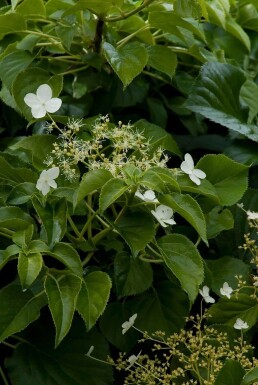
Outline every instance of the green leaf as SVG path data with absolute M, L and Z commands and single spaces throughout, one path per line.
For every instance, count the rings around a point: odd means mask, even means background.
M 0 180 L 2 180 L 7 183 L 13 185 L 24 182 L 29 182 L 36 183 L 37 179 L 37 177 L 36 173 L 31 170 L 26 168 L 16 167 L 12 167 L 8 161 L 0 155 Z
M 165 32 L 167 32 L 173 35 L 177 35 L 179 27 L 191 32 L 205 42 L 205 35 L 203 31 L 202 25 L 195 20 L 191 18 L 183 18 L 178 15 L 174 12 L 164 11 L 155 11 L 149 13 L 149 22 L 151 26 L 155 28 L 160 29 Z
M 89 10 L 102 16 L 102 17 L 108 13 L 113 7 L 118 8 L 116 7 L 120 8 L 123 4 L 123 0 L 104 0 L 106 1 L 100 0 L 79 0 L 76 4 L 76 5 L 72 7 L 67 11 L 66 11 L 65 15 L 69 13 L 69 15 L 72 11 L 73 13 L 79 10 Z
M 22 230 L 28 227 L 28 225 L 33 224 L 34 224 L 34 222 L 31 216 L 30 216 L 19 208 L 10 206 L 11 207 L 1 207 L 0 210 L 0 227 L 5 227 L 15 231 Z
M 34 167 L 40 170 L 47 168 L 44 162 L 46 159 L 47 154 L 50 154 L 53 148 L 53 144 L 56 140 L 56 137 L 52 135 L 47 135 L 41 134 L 43 135 L 38 135 L 28 136 L 23 138 L 14 144 L 10 146 L 11 150 L 15 150 L 14 151 L 23 149 L 28 151 L 31 155 L 31 160 Z M 25 181 L 30 182 L 35 180 L 35 183 L 38 177 L 34 176 L 33 180 L 26 179 L 18 180 L 21 182 Z M 16 173 L 20 172 L 21 169 L 16 171 Z M 32 171 L 28 170 L 29 171 L 32 173 Z
M 147 63 L 148 59 L 148 54 L 146 48 L 141 43 L 137 42 L 132 42 L 125 45 L 117 49 L 109 43 L 105 42 L 103 44 L 103 50 L 106 57 L 110 65 L 119 78 L 122 82 L 125 88 L 130 84 L 135 77 L 141 73 Z
M 15 244 L 22 248 L 26 249 L 28 244 L 31 240 L 33 236 L 34 231 L 34 227 L 33 225 L 29 225 L 26 229 L 21 231 L 17 231 L 13 234 L 12 239 Z
M 246 136 L 254 141 L 258 141 L 258 131 L 256 126 L 254 125 L 247 124 L 247 117 L 246 110 L 240 102 L 239 97 L 241 88 L 246 80 L 244 73 L 238 68 L 229 64 L 224 64 L 216 62 L 209 62 L 203 66 L 199 76 L 193 87 L 191 92 L 185 104 L 186 107 L 195 112 L 200 114 L 206 118 L 230 129 Z
M 81 279 L 76 276 L 72 274 L 62 276 L 58 279 L 54 278 L 52 275 L 48 275 L 45 281 L 45 290 L 48 298 L 49 306 L 56 330 L 55 347 L 57 347 L 68 332 L 71 326 L 75 310 L 76 303 L 77 299 L 81 286 Z
M 89 331 L 93 327 L 100 316 L 104 311 L 106 307 L 109 297 L 112 284 L 109 275 L 104 272 L 100 271 L 94 271 L 86 276 L 83 281 L 81 289 L 77 300 L 76 309 L 82 317 L 86 325 L 87 331 Z
M 185 326 L 185 318 L 188 314 L 189 310 L 189 303 L 186 294 L 177 286 L 168 281 L 160 281 L 156 283 L 155 287 L 140 295 L 128 303 L 131 309 L 131 315 L 137 313 L 138 315 L 136 321 L 136 327 L 149 333 L 153 333 L 158 330 L 163 330 L 168 336 L 178 331 Z
M 0 270 L 11 260 L 15 258 L 18 253 L 19 255 L 20 249 L 21 248 L 14 244 L 12 244 L 5 249 L 1 255 L 0 262 Z
M 27 120 L 32 120 L 31 109 L 25 104 L 24 100 L 24 96 L 28 93 L 35 93 L 38 87 L 42 84 L 48 83 L 51 88 L 53 92 L 53 97 L 57 97 L 62 89 L 63 83 L 63 79 L 61 75 L 57 75 L 50 77 L 49 73 L 41 68 L 37 67 L 37 68 L 32 67 L 20 72 L 13 83 L 12 89 L 15 100 L 19 108 Z M 47 151 L 43 148 L 40 152 L 45 151 L 45 155 Z
M 258 86 L 254 81 L 248 80 L 242 85 L 242 86 L 240 90 L 240 97 L 245 103 L 249 108 L 248 124 L 252 123 L 255 117 L 257 116 L 258 112 L 258 107 L 256 101 L 258 97 Z
M 5 287 L 0 290 L 0 312 L 1 316 L 0 321 L 0 341 L 4 340 L 8 337 L 22 330 L 27 327 L 30 323 L 36 320 L 40 315 L 40 310 L 46 303 L 46 298 L 44 294 L 41 294 L 34 297 L 31 291 L 27 290 L 26 292 L 23 292 L 21 286 L 17 284 L 13 283 Z
M 172 173 L 167 169 L 166 169 L 159 167 L 151 167 L 150 169 L 145 172 L 143 176 L 140 180 L 141 185 L 153 190 L 161 192 L 166 193 L 170 192 L 171 190 L 180 191 L 180 187 L 176 179 Z
M 226 298 L 222 298 L 216 303 L 211 306 L 208 313 L 211 317 L 209 320 L 209 322 L 221 324 L 227 324 L 233 326 L 237 318 L 239 318 L 246 322 L 247 322 L 249 329 L 257 323 L 258 317 L 258 304 L 256 299 L 250 297 L 250 293 L 248 294 L 239 292 L 236 297 L 236 295 L 231 296 L 230 300 Z
M 137 32 L 136 37 L 149 45 L 153 45 L 155 43 L 154 38 L 150 30 L 148 28 L 146 31 L 146 25 L 144 19 L 137 15 L 133 15 L 129 17 L 120 21 L 116 22 L 116 27 L 117 31 L 120 31 L 129 35 L 129 34 L 133 34 Z
M 42 253 L 33 253 L 25 254 L 24 252 L 20 252 L 18 260 L 18 272 L 23 290 L 26 290 L 35 280 L 38 276 L 42 268 L 43 264 L 43 260 L 41 254 Z
M 53 335 L 51 325 L 44 320 L 36 325 L 34 329 L 30 329 L 25 337 L 31 343 L 20 343 L 14 353 L 5 361 L 9 376 L 13 384 L 20 385 L 35 385 L 35 380 L 38 385 L 112 385 L 112 367 L 104 363 L 96 361 L 86 355 L 92 345 L 95 346 L 93 355 L 101 360 L 105 361 L 108 354 L 108 345 L 103 336 L 95 329 L 85 335 L 85 328 L 82 322 L 74 322 L 70 331 L 63 342 L 55 349 L 53 349 Z
M 245 371 L 242 366 L 239 362 L 231 359 L 227 359 L 221 370 L 219 372 L 216 378 L 214 385 L 240 385 L 244 374 L 245 374 Z
M 42 0 L 33 0 L 33 2 L 30 1 L 32 0 L 24 0 L 16 9 L 16 13 L 23 15 L 28 19 L 39 18 L 45 18 L 46 16 L 46 11 L 44 3 Z
M 141 261 L 139 258 L 134 258 L 127 253 L 123 252 L 118 254 L 115 258 L 114 264 L 114 268 L 116 287 L 117 293 L 120 297 L 138 294 L 147 290 L 151 286 L 153 279 L 153 272 L 150 263 Z
M 75 206 L 83 199 L 89 194 L 95 191 L 100 189 L 108 180 L 112 178 L 112 174 L 108 171 L 104 169 L 100 169 L 98 170 L 92 170 L 84 174 L 78 188 L 75 192 L 74 197 L 74 206 Z
M 196 166 L 196 168 L 200 169 L 205 172 L 208 180 L 212 183 L 215 188 L 220 199 L 220 205 L 232 205 L 236 203 L 241 199 L 247 188 L 248 184 L 248 167 L 234 161 L 222 154 L 215 155 L 213 154 L 209 154 L 200 159 Z
M 160 198 L 160 202 L 170 207 L 183 217 L 186 221 L 190 223 L 197 232 L 203 241 L 208 245 L 206 230 L 206 223 L 204 215 L 199 205 L 196 200 L 187 194 L 183 195 L 176 193 L 171 194 L 173 195 L 165 195 Z
M 254 383 L 254 381 L 258 381 L 258 367 L 252 369 L 245 374 L 241 383 L 241 385 L 253 385 Z
M 6 56 L 1 60 L 0 73 L 0 77 L 2 81 L 7 87 L 10 91 L 14 80 L 15 80 L 19 72 L 20 72 L 29 66 L 33 60 L 34 57 L 29 53 L 25 51 L 15 51 Z
M 172 50 L 165 46 L 157 45 L 153 45 L 148 48 L 149 57 L 148 61 L 148 65 L 161 72 L 164 73 L 170 77 L 171 80 L 173 76 L 174 76 L 177 64 L 177 57 L 175 53 Z
M 61 262 L 76 275 L 80 277 L 82 276 L 83 271 L 79 255 L 77 252 L 70 244 L 66 243 L 56 243 L 51 252 L 47 253 L 52 256 Z
M 19 184 L 12 189 L 8 197 L 7 202 L 12 205 L 20 205 L 25 203 L 28 202 L 33 194 L 38 191 L 35 184 L 33 183 L 25 182 Z
M 218 207 L 214 207 L 209 213 L 205 215 L 207 228 L 207 238 L 210 239 L 215 238 L 221 231 L 232 229 L 234 226 L 234 219 L 232 214 L 230 210 L 226 209 L 222 209 Z
M 149 140 L 150 146 L 151 151 L 152 151 L 160 147 L 162 147 L 172 153 L 177 155 L 181 158 L 181 152 L 176 142 L 172 136 L 171 134 L 170 134 L 162 128 L 156 125 L 151 123 L 144 119 L 141 119 L 134 124 L 134 127 L 138 130 Z
M 67 219 L 67 206 L 66 199 L 62 198 L 53 205 L 52 206 L 47 202 L 44 208 L 42 206 L 36 197 L 32 198 L 32 202 L 35 209 L 41 221 L 43 227 L 45 231 L 47 240 L 50 247 L 51 248 L 58 242 L 63 238 L 66 231 Z
M 191 303 L 193 303 L 198 293 L 199 287 L 204 278 L 204 272 L 202 259 L 195 245 L 185 236 L 178 234 L 170 234 L 159 239 L 158 244 L 164 260 L 164 262 L 168 268 L 176 277 L 179 281 L 183 290 L 187 293 Z
M 99 198 L 99 208 L 101 212 L 103 212 L 113 203 L 120 197 L 124 194 L 124 192 L 129 188 L 123 180 L 116 178 L 112 178 L 105 183 L 102 188 L 101 191 Z
M 177 177 L 177 181 L 180 186 L 181 191 L 191 192 L 192 193 L 205 196 L 218 204 L 220 203 L 220 201 L 216 190 L 212 184 L 206 179 L 202 180 L 200 185 L 198 186 L 191 181 L 188 175 L 183 174 L 179 174 Z
M 21 31 L 26 30 L 27 27 L 25 18 L 21 15 L 20 15 L 13 13 L 9 13 L 11 14 L 0 15 L 0 38 L 1 38 L 5 35 L 12 33 L 15 33 Z
M 143 212 L 131 212 L 127 211 L 116 223 L 116 228 L 119 233 L 124 239 L 131 249 L 133 256 L 136 256 L 139 251 L 144 249 L 148 243 L 152 240 L 155 232 L 155 227 L 154 222 L 151 215 L 147 213 Z

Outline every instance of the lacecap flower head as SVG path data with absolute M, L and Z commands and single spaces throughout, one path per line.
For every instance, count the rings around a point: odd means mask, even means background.
M 31 109 L 32 116 L 37 119 L 40 118 L 44 117 L 47 113 L 53 113 L 59 110 L 60 106 L 61 108 L 62 100 L 59 98 L 52 98 L 52 91 L 51 87 L 47 84 L 41 84 L 37 89 L 35 94 L 33 93 L 29 93 L 25 95 L 24 100 L 25 104 L 29 106 Z

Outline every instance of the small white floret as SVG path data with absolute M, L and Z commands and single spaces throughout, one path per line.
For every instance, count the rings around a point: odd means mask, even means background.
M 242 320 L 243 319 L 238 318 L 235 323 L 234 326 L 234 328 L 239 330 L 246 329 L 249 327 L 247 323 Z
M 55 180 L 59 175 L 59 169 L 58 167 L 54 167 L 47 170 L 43 170 L 41 173 L 36 185 L 36 187 L 44 196 L 47 195 L 50 190 L 51 186 L 53 188 L 57 188 L 57 184 L 55 181 Z
M 31 109 L 32 116 L 37 119 L 44 117 L 47 113 L 53 113 L 59 110 L 60 106 L 61 108 L 62 100 L 59 98 L 52 98 L 52 91 L 51 87 L 47 84 L 42 84 L 37 88 L 36 93 L 37 94 L 30 93 L 26 94 L 24 98 L 24 101 Z
M 184 160 L 181 164 L 180 167 L 183 172 L 189 175 L 189 177 L 196 185 L 200 185 L 201 184 L 201 180 L 199 179 L 205 179 L 206 177 L 206 175 L 202 170 L 194 168 L 194 162 L 192 156 L 188 153 L 184 155 Z
M 143 194 L 138 191 L 136 191 L 135 196 L 146 202 L 158 203 L 158 200 L 156 198 L 155 192 L 151 190 L 146 190 Z
M 209 287 L 207 286 L 203 286 L 203 288 L 199 290 L 199 292 L 203 298 L 206 303 L 214 303 L 215 301 L 215 299 L 209 295 Z
M 231 295 L 233 291 L 233 289 L 229 286 L 227 282 L 223 282 L 225 283 L 223 285 L 221 289 L 220 287 L 220 291 L 221 295 L 225 296 L 230 299 Z
M 172 225 L 176 224 L 176 223 L 173 218 L 173 210 L 169 207 L 165 205 L 160 205 L 155 209 L 157 210 L 151 210 L 151 212 L 161 225 L 163 227 L 167 227 L 168 225 Z
M 136 313 L 130 317 L 128 321 L 125 321 L 122 325 L 122 334 L 124 334 L 133 326 L 135 321 L 137 317 L 137 313 Z

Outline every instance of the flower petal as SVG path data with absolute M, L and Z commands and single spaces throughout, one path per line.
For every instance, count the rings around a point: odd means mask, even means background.
M 59 171 L 60 173 L 59 167 L 53 167 L 47 170 L 45 170 L 48 178 L 51 179 L 56 179 L 59 175 Z
M 184 157 L 186 163 L 188 164 L 189 168 L 193 169 L 194 167 L 194 162 L 192 156 L 188 153 L 186 153 Z
M 177 223 L 173 220 L 175 219 L 166 219 L 168 220 L 163 219 L 163 222 L 171 225 L 175 225 Z
M 194 169 L 193 172 L 194 175 L 201 179 L 207 178 L 206 177 L 206 175 L 202 170 L 198 169 Z
M 150 190 L 148 190 L 143 194 L 145 201 L 151 201 L 149 202 L 156 200 L 156 196 L 154 191 Z
M 52 91 L 51 87 L 47 84 L 44 84 L 39 86 L 36 92 L 37 97 L 41 100 L 39 101 L 45 102 L 49 101 L 52 97 Z
M 156 213 L 159 218 L 163 220 L 165 220 L 170 219 L 173 215 L 173 210 L 169 207 L 165 205 L 159 205 L 156 210 Z
M 47 193 L 50 191 L 50 187 L 49 184 L 45 182 L 45 184 L 43 181 L 42 186 L 40 192 L 41 190 L 41 192 L 44 196 L 48 194 Z
M 33 106 L 31 110 L 32 116 L 37 119 L 44 117 L 46 115 L 46 111 L 45 107 L 39 104 L 37 106 Z
M 57 188 L 57 183 L 53 180 L 48 180 L 48 182 L 47 182 L 49 186 L 53 188 Z
M 143 194 L 142 194 L 138 191 L 136 191 L 135 194 L 135 196 L 142 200 L 144 200 L 144 198 Z
M 40 106 L 41 104 L 37 96 L 35 95 L 37 94 L 29 93 L 25 95 L 24 100 L 25 104 L 32 108 L 33 107 Z
M 189 175 L 189 176 L 192 181 L 193 182 L 197 185 L 200 185 L 201 183 L 200 179 L 195 175 L 193 173 Z
M 189 167 L 189 164 L 185 161 L 183 161 L 180 166 L 180 169 L 187 174 L 191 174 L 193 169 L 194 168 Z
M 62 100 L 59 98 L 53 98 L 51 99 L 45 103 L 45 107 L 47 112 L 52 113 L 53 113 L 59 110 L 62 104 Z

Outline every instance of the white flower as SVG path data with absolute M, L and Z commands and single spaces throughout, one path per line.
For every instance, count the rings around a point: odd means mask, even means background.
M 124 334 L 133 326 L 135 321 L 137 317 L 137 314 L 134 314 L 134 315 L 130 317 L 128 321 L 127 321 L 122 324 L 122 334 Z
M 141 351 L 140 351 L 137 356 L 133 354 L 134 355 L 132 355 L 128 358 L 129 366 L 125 369 L 127 370 L 134 365 L 136 361 L 137 361 L 141 353 Z
M 243 319 L 238 318 L 235 323 L 234 326 L 234 328 L 239 330 L 248 328 L 249 327 L 247 323 L 242 320 Z
M 227 282 L 224 282 L 222 289 L 221 287 L 220 290 L 221 295 L 223 295 L 230 299 L 231 295 L 231 294 L 233 291 L 233 289 L 229 286 Z
M 249 220 L 254 220 L 258 219 L 258 213 L 250 211 L 251 210 L 247 210 L 247 216 Z
M 93 345 L 91 346 L 90 347 L 87 353 L 86 352 L 86 356 L 91 357 L 91 353 L 92 353 L 95 347 Z
M 36 92 L 36 94 L 30 93 L 26 94 L 24 98 L 24 102 L 31 108 L 31 112 L 34 118 L 41 118 L 45 116 L 47 112 L 52 113 L 56 112 L 61 107 L 62 101 L 60 98 L 52 98 L 52 91 L 51 87 L 47 84 L 44 84 L 39 86 Z
M 202 170 L 198 169 L 194 169 L 194 164 L 192 156 L 188 153 L 184 155 L 184 159 L 186 159 L 181 163 L 180 167 L 182 171 L 189 175 L 190 179 L 197 185 L 200 185 L 201 183 L 200 179 L 202 179 L 206 178 L 206 175 Z
M 209 290 L 208 286 L 203 286 L 203 288 L 199 290 L 199 292 L 203 298 L 206 303 L 214 303 L 215 301 L 216 300 L 209 295 Z
M 36 188 L 40 191 L 41 191 L 44 196 L 49 192 L 51 187 L 53 188 L 57 188 L 57 183 L 53 180 L 56 179 L 58 177 L 59 173 L 59 169 L 58 167 L 54 167 L 47 170 L 43 170 L 41 173 L 36 185 Z
M 154 210 L 150 210 L 153 215 L 163 227 L 167 227 L 168 224 L 171 225 L 177 224 L 176 223 L 172 217 L 173 217 L 173 210 L 169 207 L 165 205 L 159 205 L 154 212 Z
M 145 194 L 141 194 L 139 191 L 136 191 L 135 196 L 145 201 L 145 202 L 149 202 L 158 203 L 158 200 L 156 198 L 155 192 L 151 190 L 147 190 L 143 193 Z

